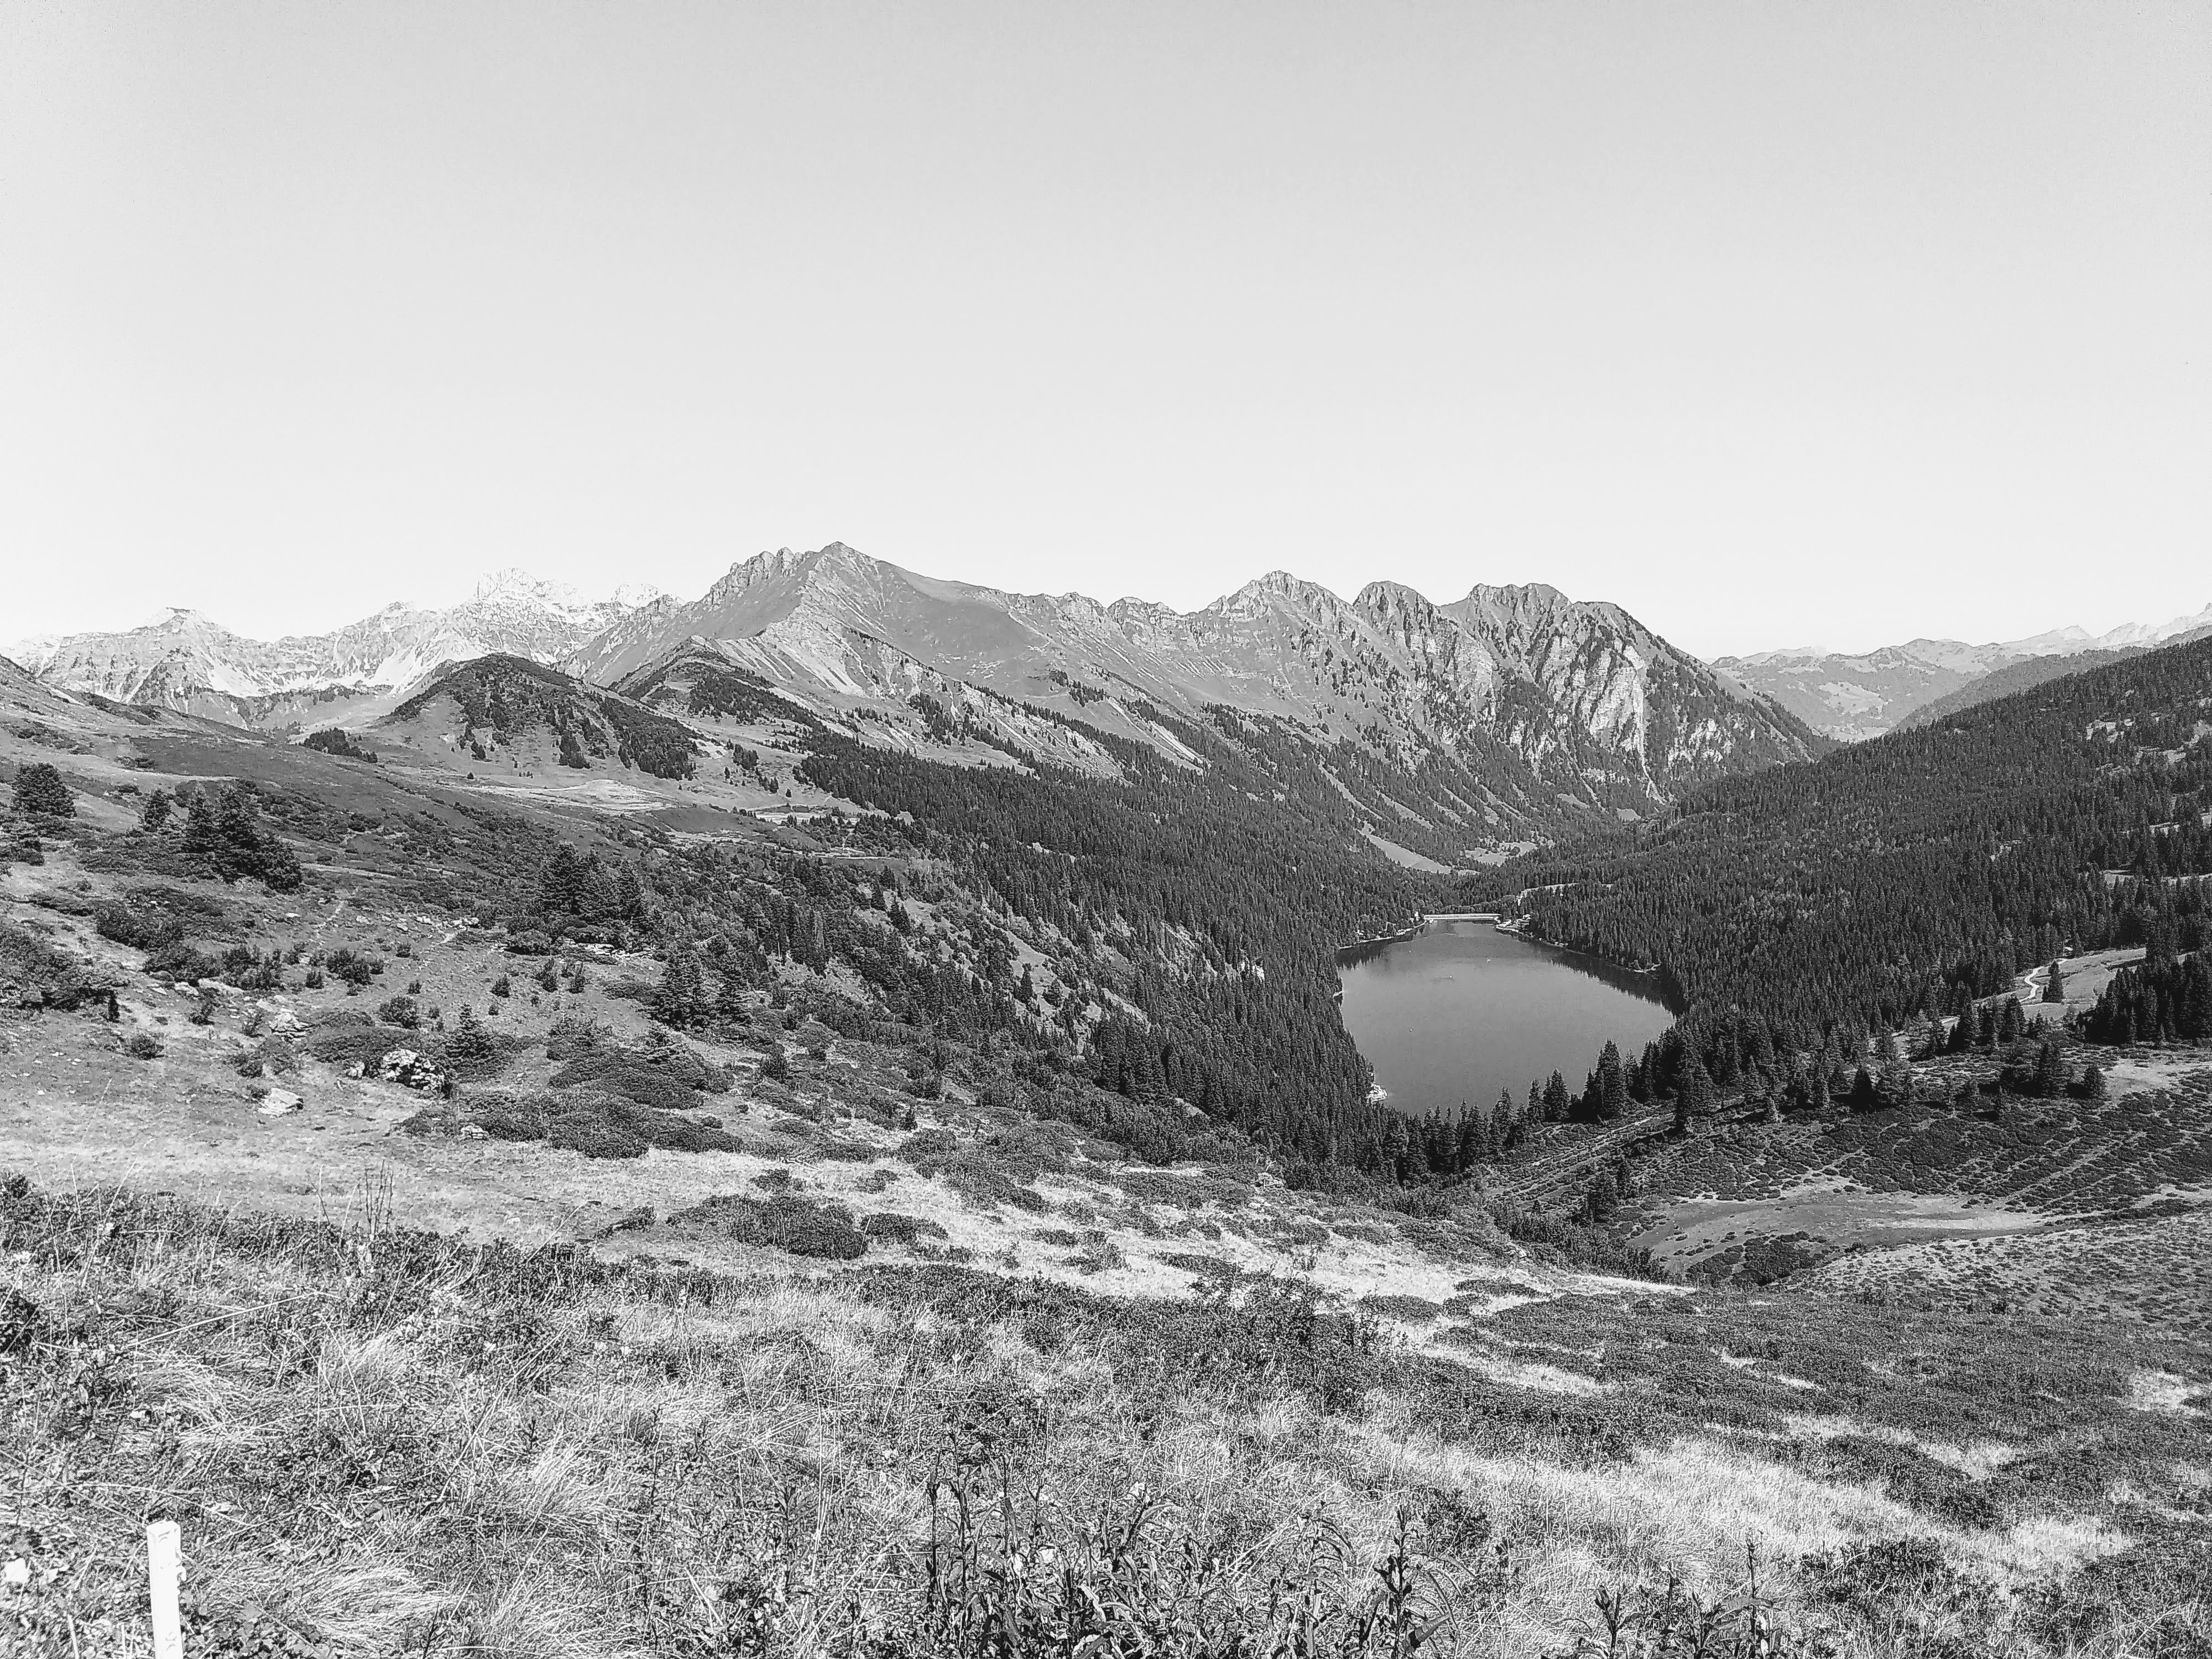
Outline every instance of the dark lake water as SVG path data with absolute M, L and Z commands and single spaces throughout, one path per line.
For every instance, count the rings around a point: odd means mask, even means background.
M 1488 922 L 1436 922 L 1411 939 L 1348 950 L 1340 956 L 1343 1019 L 1394 1108 L 1419 1115 L 1433 1109 L 1456 1110 L 1462 1102 L 1487 1110 L 1504 1087 L 1524 1101 L 1529 1082 L 1558 1069 L 1577 1092 L 1608 1038 L 1631 1058 L 1674 1022 L 1654 977 L 1627 973 L 1607 963 L 1499 933 Z

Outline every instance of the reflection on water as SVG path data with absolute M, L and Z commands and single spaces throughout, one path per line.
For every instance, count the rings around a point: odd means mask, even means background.
M 1656 978 L 1498 932 L 1490 923 L 1437 922 L 1410 939 L 1352 947 L 1339 956 L 1344 1022 L 1395 1107 L 1417 1114 L 1468 1104 L 1487 1109 L 1506 1088 L 1522 1101 L 1530 1082 L 1559 1069 L 1577 1091 L 1608 1038 L 1630 1056 L 1664 1031 L 1674 1019 Z

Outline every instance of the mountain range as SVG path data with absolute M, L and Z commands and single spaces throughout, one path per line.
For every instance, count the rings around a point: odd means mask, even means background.
M 1375 582 L 1352 599 L 1278 571 L 1189 614 L 1139 600 L 1017 593 L 916 574 L 836 543 L 809 552 L 780 550 L 743 561 L 695 601 L 633 593 L 595 604 L 513 571 L 487 580 L 467 603 L 445 612 L 396 605 L 336 634 L 256 643 L 180 611 L 134 631 L 47 641 L 25 651 L 25 665 L 52 686 L 298 734 L 322 726 L 366 726 L 387 715 L 441 664 L 498 653 L 556 667 L 597 689 L 668 690 L 672 663 L 712 664 L 884 743 L 957 738 L 1034 752 L 1040 717 L 1145 743 L 1191 763 L 1176 726 L 1202 722 L 1248 748 L 1286 744 L 1330 755 L 1334 786 L 1371 809 L 1376 840 L 1396 853 L 1455 858 L 1581 813 L 1642 817 L 1702 780 L 1815 753 L 1821 740 L 1764 698 L 1671 645 L 1615 605 L 1572 600 L 1547 586 L 1478 586 L 1443 605 L 1395 583 Z
M 1916 713 L 1942 702 L 1945 713 L 1985 699 L 1976 688 L 1984 678 L 2030 662 L 2045 661 L 2045 671 L 1991 683 L 1986 695 L 1992 696 L 2075 670 L 2068 661 L 2079 657 L 2081 668 L 2112 659 L 2110 653 L 2185 641 L 2212 632 L 2212 605 L 2203 611 L 2160 624 L 2126 624 L 2099 635 L 2073 625 L 2014 641 L 1974 645 L 1958 641 L 1922 638 L 1859 653 L 1830 652 L 1816 647 L 1774 649 L 1743 656 L 1717 658 L 1714 664 L 1773 700 L 1820 733 L 1843 741 L 1856 741 L 1894 729 Z
M 249 726 L 289 724 L 334 700 L 403 689 L 447 662 L 499 653 L 552 661 L 659 596 L 651 589 L 625 589 L 605 600 L 588 601 L 573 589 L 510 568 L 485 576 L 465 602 L 440 611 L 398 603 L 332 633 L 260 641 L 234 634 L 192 609 L 167 609 L 137 629 L 27 641 L 11 649 L 15 659 L 44 682 L 64 690 L 168 708 Z
M 1194 764 L 1186 726 L 1196 722 L 1252 750 L 1286 744 L 1322 757 L 1332 786 L 1358 804 L 1379 846 L 1412 862 L 1477 860 L 1585 814 L 1644 817 L 1705 781 L 1796 759 L 1893 728 L 1921 710 L 1948 711 L 2122 653 L 2212 630 L 2212 612 L 2093 636 L 2078 627 L 1984 646 L 1924 638 L 1861 654 L 1786 648 L 1702 664 L 1613 604 L 1573 600 L 1547 585 L 1478 586 L 1442 605 L 1401 584 L 1377 580 L 1351 599 L 1279 570 L 1190 613 L 1139 599 L 1016 592 L 922 575 L 834 543 L 809 552 L 782 549 L 740 562 L 696 600 L 632 589 L 596 600 L 512 568 L 486 577 L 463 604 L 441 611 L 398 603 L 336 632 L 261 642 L 233 634 L 192 611 L 168 611 L 140 629 L 33 641 L 17 651 L 24 666 L 52 687 L 301 736 L 325 726 L 365 728 L 387 718 L 449 665 L 498 654 L 559 670 L 597 692 L 633 696 L 680 718 L 702 675 L 736 676 L 871 742 L 930 746 L 973 760 L 1011 754 L 1093 766 L 1106 763 L 1076 726 L 1141 742 Z

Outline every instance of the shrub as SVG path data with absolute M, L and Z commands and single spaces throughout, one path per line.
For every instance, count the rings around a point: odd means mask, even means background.
M 304 747 L 336 757 L 377 763 L 377 754 L 341 729 L 325 728 L 312 733 L 302 741 Z
M 358 989 L 366 987 L 374 976 L 383 971 L 385 965 L 381 960 L 355 951 L 350 946 L 341 946 L 325 956 L 321 965 L 327 974 Z
M 26 931 L 0 922 L 0 987 L 14 987 L 13 1000 L 27 1006 L 72 1010 L 90 1000 L 108 996 L 107 989 L 88 978 L 81 963 L 57 951 Z
M 544 1139 L 550 1117 L 560 1109 L 559 1104 L 545 1096 L 520 1097 L 502 1091 L 470 1096 L 461 1103 L 467 1117 L 492 1139 L 516 1142 Z
M 552 1084 L 556 1089 L 589 1085 L 662 1110 L 680 1111 L 697 1107 L 701 1098 L 693 1089 L 669 1076 L 622 1054 L 594 1054 L 569 1064 L 554 1075 Z
M 97 905 L 94 911 L 94 928 L 103 939 L 142 950 L 153 951 L 182 939 L 183 926 L 171 917 L 142 915 L 119 902 L 107 902 Z
M 835 1260 L 855 1260 L 866 1252 L 866 1242 L 848 1208 L 833 1202 L 815 1202 L 789 1193 L 758 1199 L 732 1195 L 718 1195 L 670 1219 L 702 1222 L 741 1243 L 767 1246 L 802 1256 Z
M 163 1045 L 149 1033 L 140 1031 L 132 1034 L 123 1044 L 123 1052 L 132 1059 L 150 1060 L 161 1058 L 164 1052 Z
M 422 1022 L 419 1009 L 411 996 L 398 995 L 386 1000 L 378 1009 L 376 1017 L 386 1024 L 410 1030 L 419 1028 Z
M 357 1062 L 374 1066 L 394 1045 L 388 1032 L 377 1028 L 367 1014 L 335 1012 L 318 1018 L 305 1035 L 304 1046 L 310 1055 L 326 1063 L 346 1066 Z
M 859 1224 L 862 1237 L 869 1241 L 911 1246 L 918 1237 L 947 1238 L 947 1231 L 940 1224 L 930 1219 L 888 1212 L 869 1213 L 861 1218 Z
M 548 1120 L 544 1139 L 556 1148 L 579 1152 L 589 1158 L 627 1158 L 642 1156 L 648 1149 L 648 1142 L 602 1112 L 587 1108 L 563 1112 Z
M 165 944 L 149 951 L 144 965 L 147 972 L 153 976 L 180 981 L 193 982 L 216 976 L 221 971 L 221 962 L 179 940 Z

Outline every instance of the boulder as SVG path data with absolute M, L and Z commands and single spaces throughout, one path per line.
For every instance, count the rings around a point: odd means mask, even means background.
M 304 1103 L 300 1096 L 291 1091 L 281 1089 L 270 1091 L 258 1108 L 258 1115 L 270 1117 L 280 1116 L 301 1109 Z
M 442 1093 L 447 1085 L 447 1073 L 415 1051 L 408 1048 L 396 1048 L 386 1052 L 378 1065 L 380 1079 L 428 1093 Z

